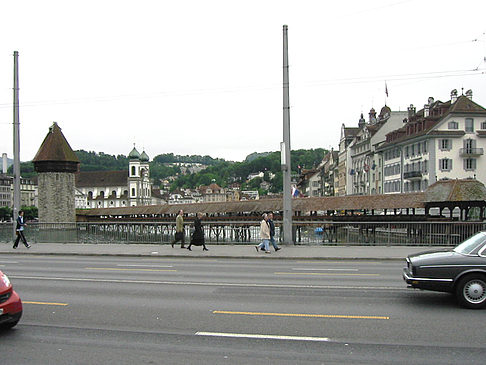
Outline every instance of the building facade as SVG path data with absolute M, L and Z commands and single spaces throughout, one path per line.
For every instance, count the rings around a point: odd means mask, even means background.
M 129 155 L 129 163 L 128 170 L 108 171 L 100 171 L 80 172 L 76 174 L 76 187 L 82 194 L 86 196 L 86 204 L 87 208 L 102 208 L 131 206 L 148 205 L 152 204 L 152 186 L 150 179 L 149 156 L 143 151 L 141 155 L 134 146 Z
M 337 173 L 333 175 L 335 176 L 334 191 L 336 196 L 343 196 L 347 194 L 346 190 L 349 171 L 348 170 L 350 163 L 351 156 L 348 152 L 348 147 L 351 143 L 359 131 L 359 128 L 347 128 L 342 123 L 340 140 L 339 145 L 338 162 Z
M 417 112 L 412 104 L 408 109 L 408 118 L 403 127 L 387 134 L 385 143 L 378 148 L 383 156 L 384 164 L 383 170 L 384 174 L 383 189 L 384 194 L 392 193 L 425 191 L 429 185 L 439 180 L 473 178 L 482 182 L 486 182 L 486 169 L 479 168 L 485 162 L 484 151 L 486 147 L 486 109 L 476 103 L 472 99 L 472 91 L 468 91 L 465 95 L 457 96 L 457 90 L 452 90 L 450 101 L 442 102 L 429 98 L 423 109 Z
M 392 111 L 389 107 L 385 105 L 377 116 L 374 108 L 370 109 L 368 122 L 366 122 L 362 114 L 359 123 L 359 131 L 348 147 L 348 155 L 350 168 L 348 172 L 350 176 L 347 182 L 347 195 L 359 195 L 382 194 L 382 155 L 376 152 L 376 147 L 385 142 L 386 138 L 386 134 L 398 128 L 402 127 L 407 114 L 406 112 Z

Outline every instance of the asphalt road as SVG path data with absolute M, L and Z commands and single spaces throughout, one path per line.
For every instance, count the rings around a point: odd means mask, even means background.
M 401 277 L 402 263 L 386 261 L 320 261 L 164 258 L 83 257 L 3 255 L 0 259 L 0 269 L 8 274 L 24 303 L 24 314 L 19 324 L 13 330 L 0 333 L 0 358 L 2 364 L 308 364 L 483 364 L 486 357 L 486 337 L 482 323 L 486 312 L 460 309 L 451 295 L 407 289 Z

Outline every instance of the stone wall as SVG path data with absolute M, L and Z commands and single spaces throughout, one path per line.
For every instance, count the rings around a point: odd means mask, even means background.
M 38 209 L 40 222 L 76 222 L 75 205 L 75 178 L 74 173 L 60 172 L 43 172 L 38 174 Z

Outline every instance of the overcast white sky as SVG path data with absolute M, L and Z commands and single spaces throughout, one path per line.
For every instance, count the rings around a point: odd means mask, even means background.
M 143 148 L 151 158 L 162 153 L 206 155 L 240 161 L 253 152 L 276 151 L 282 138 L 282 24 L 288 24 L 289 33 L 291 149 L 337 147 L 341 124 L 356 126 L 361 112 L 366 115 L 372 106 L 379 111 L 385 102 L 385 80 L 390 94 L 386 103 L 394 110 L 405 110 L 410 103 L 421 109 L 429 96 L 446 102 L 452 89 L 473 89 L 473 100 L 486 108 L 486 21 L 486 0 L 458 0 L 276 1 L 185 0 L 91 1 L 16 0 L 2 2 L 0 9 L 0 150 L 12 158 L 13 51 L 19 51 L 21 161 L 33 158 L 54 120 L 58 123 L 73 149 L 128 155 L 135 142 L 140 152 Z

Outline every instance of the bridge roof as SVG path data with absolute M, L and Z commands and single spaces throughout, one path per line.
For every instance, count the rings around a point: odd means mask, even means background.
M 283 202 L 281 198 L 279 199 L 266 199 L 242 201 L 199 203 L 189 204 L 157 205 L 111 208 L 98 208 L 86 210 L 80 210 L 76 213 L 81 216 L 119 216 L 142 215 L 176 215 L 181 208 L 186 213 L 196 213 L 198 212 L 210 214 L 241 213 L 254 213 L 283 210 Z M 366 196 L 324 197 L 319 197 L 297 198 L 292 199 L 292 207 L 293 211 L 307 212 L 316 211 L 335 210 L 382 209 L 405 208 L 424 208 L 425 193 L 412 193 L 410 194 L 397 194 Z
M 425 208 L 426 204 L 433 207 L 434 203 L 486 201 L 486 187 L 480 182 L 473 179 L 466 179 L 462 180 L 446 180 L 437 182 L 430 186 L 426 192 L 351 196 L 292 198 L 292 211 L 305 213 L 330 210 L 334 211 L 353 210 L 367 210 L 419 208 Z M 252 214 L 273 211 L 283 211 L 283 201 L 281 197 L 277 199 L 267 199 L 240 201 L 200 203 L 189 204 L 157 205 L 111 208 L 99 208 L 77 211 L 78 216 L 94 217 L 107 216 L 169 215 L 176 215 L 181 208 L 186 213 L 224 214 L 229 213 Z

